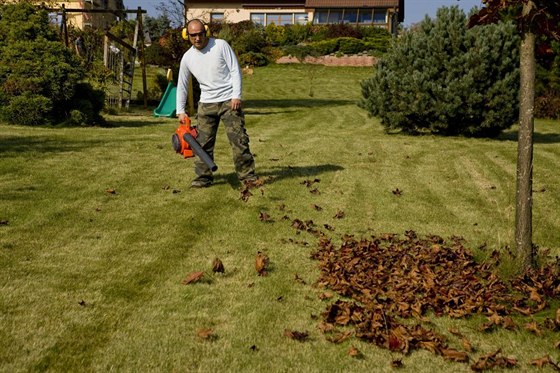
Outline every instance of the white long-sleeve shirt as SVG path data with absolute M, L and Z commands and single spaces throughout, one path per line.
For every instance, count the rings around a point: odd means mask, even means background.
M 193 46 L 184 54 L 181 60 L 178 80 L 176 102 L 176 114 L 184 114 L 188 93 L 188 87 L 191 76 L 191 74 L 195 76 L 200 85 L 201 91 L 200 103 L 211 103 L 227 101 L 233 99 L 241 99 L 242 81 L 240 68 L 235 54 L 230 46 L 225 40 L 210 38 L 206 47 L 200 50 Z

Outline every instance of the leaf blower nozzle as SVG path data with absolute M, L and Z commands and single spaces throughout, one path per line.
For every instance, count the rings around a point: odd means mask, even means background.
M 172 145 L 174 150 L 185 158 L 195 157 L 194 155 L 198 156 L 214 173 L 218 168 L 209 155 L 205 152 L 197 141 L 196 138 L 198 134 L 196 127 L 191 127 L 191 123 L 189 118 L 185 118 L 187 119 L 179 125 L 172 137 Z

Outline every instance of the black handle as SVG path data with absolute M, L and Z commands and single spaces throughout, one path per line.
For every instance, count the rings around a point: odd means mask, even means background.
M 193 153 L 197 155 L 213 172 L 219 168 L 213 161 L 208 154 L 204 151 L 200 145 L 192 135 L 186 132 L 183 137 L 184 139 L 189 145 L 193 151 Z

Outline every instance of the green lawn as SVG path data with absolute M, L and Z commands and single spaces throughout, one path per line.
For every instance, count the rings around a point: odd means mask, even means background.
M 390 361 L 401 358 L 406 372 L 471 371 L 468 364 L 452 363 L 423 350 L 403 356 L 354 339 L 336 345 L 327 341 L 317 325 L 329 301 L 319 299 L 317 263 L 310 258 L 317 238 L 290 227 L 293 218 L 333 226 L 333 241 L 348 233 L 362 238 L 385 232 L 463 236 L 479 258 L 513 243 L 515 211 L 516 128 L 495 139 L 416 137 L 384 134 L 381 125 L 354 104 L 360 97 L 359 82 L 372 72 L 366 68 L 331 68 L 298 65 L 262 67 L 243 79 L 247 127 L 259 174 L 270 181 L 261 189 L 255 189 L 247 202 L 242 202 L 224 130 L 220 129 L 215 160 L 219 167 L 213 187 L 201 190 L 188 189 L 193 174 L 192 162 L 173 153 L 170 140 L 177 120 L 150 117 L 151 110 L 137 110 L 125 115 L 108 116 L 108 128 L 46 128 L 0 125 L 0 372 L 47 371 L 205 371 L 272 371 L 277 372 L 392 371 Z M 537 120 L 535 130 L 534 188 L 534 243 L 550 250 L 552 255 L 560 255 L 560 122 Z M 433 318 L 431 327 L 455 343 L 447 328 L 458 328 L 474 345 L 473 359 L 501 348 L 504 355 L 518 358 L 520 370 L 532 370 L 531 360 L 550 354 L 556 362 L 560 357 L 554 346 L 560 335 L 547 329 L 540 338 L 524 330 L 479 333 L 477 329 L 487 319 L 479 315 L 468 320 Z M 258 250 L 270 256 L 270 275 L 258 277 L 253 264 Z M 301 342 L 284 337 L 284 329 L 310 332 L 310 341 Z M 193 270 L 207 273 L 200 282 L 184 286 L 181 282 Z M 216 256 L 224 262 L 225 274 L 212 274 L 211 263 Z M 196 335 L 200 328 L 213 328 L 213 337 L 205 339 Z M 365 355 L 359 360 L 348 355 L 349 346 L 354 346 Z M 536 315 L 537 320 L 553 316 L 556 307 Z M 317 194 L 303 182 L 316 180 Z M 273 221 L 261 222 L 261 213 L 267 213 Z M 342 220 L 335 217 L 339 210 L 345 212 Z M 306 284 L 295 281 L 296 273 Z M 486 244 L 486 253 L 477 249 Z

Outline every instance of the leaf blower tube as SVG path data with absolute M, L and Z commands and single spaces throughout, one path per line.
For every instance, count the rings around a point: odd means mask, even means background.
M 194 154 L 198 156 L 214 173 L 218 168 L 217 166 L 206 152 L 202 148 L 193 136 L 189 133 L 185 133 L 182 138 L 188 143 L 192 150 Z
M 179 125 L 172 137 L 172 143 L 174 150 L 185 158 L 189 158 L 197 155 L 212 171 L 216 171 L 218 168 L 211 158 L 202 148 L 196 139 L 198 133 L 195 127 L 190 126 L 191 123 L 189 118 L 188 118 Z

